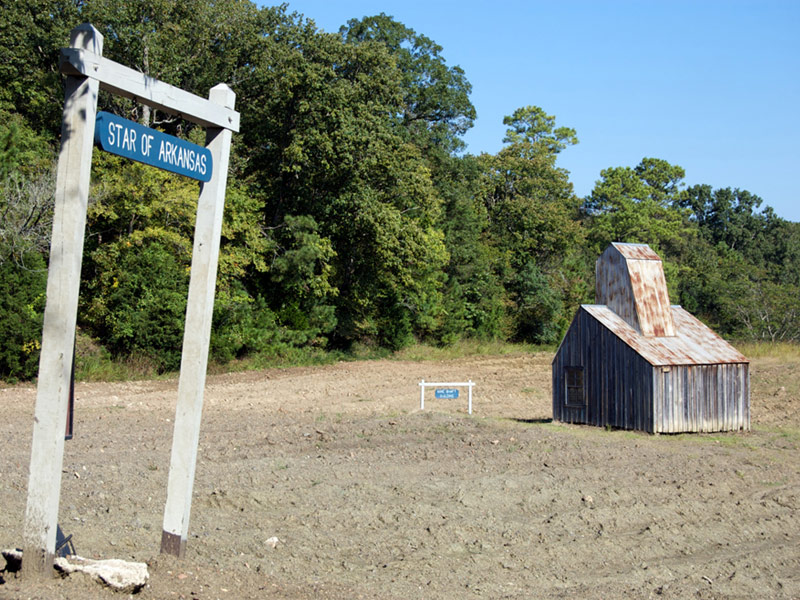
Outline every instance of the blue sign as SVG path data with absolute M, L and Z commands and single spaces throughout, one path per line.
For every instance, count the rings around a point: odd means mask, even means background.
M 457 399 L 459 396 L 459 390 L 452 388 L 437 388 L 435 391 L 435 398 L 440 399 Z
M 106 112 L 99 111 L 96 118 L 95 140 L 105 151 L 201 181 L 206 182 L 210 181 L 212 173 L 212 156 L 208 149 Z

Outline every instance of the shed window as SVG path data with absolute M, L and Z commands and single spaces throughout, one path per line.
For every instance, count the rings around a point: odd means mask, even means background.
M 584 381 L 584 376 L 583 367 L 564 367 L 565 377 L 565 381 L 566 395 L 565 400 L 567 406 L 585 406 Z

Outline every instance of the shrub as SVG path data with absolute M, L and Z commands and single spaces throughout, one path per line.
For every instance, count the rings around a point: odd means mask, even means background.
M 30 252 L 19 260 L 10 259 L 0 262 L 0 378 L 12 381 L 30 379 L 36 376 L 38 367 L 47 276 L 45 261 L 42 256 L 34 252 Z
M 107 246 L 102 255 L 94 257 L 103 270 L 89 307 L 87 321 L 93 333 L 115 358 L 128 357 L 145 358 L 159 372 L 178 369 L 180 362 L 188 288 L 188 270 L 179 257 L 159 241 L 143 240 L 140 245 L 123 242 Z

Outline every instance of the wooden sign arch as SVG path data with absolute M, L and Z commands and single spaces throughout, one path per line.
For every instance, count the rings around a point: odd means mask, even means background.
M 185 555 L 200 428 L 231 139 L 239 127 L 239 113 L 234 110 L 235 94 L 225 83 L 211 89 L 207 100 L 102 57 L 103 37 L 92 25 L 84 24 L 71 31 L 70 47 L 62 50 L 60 69 L 66 76 L 61 146 L 58 162 L 53 228 L 34 421 L 26 512 L 24 521 L 23 574 L 41 576 L 52 572 L 54 557 L 64 449 L 64 441 L 82 259 L 98 95 L 100 88 L 199 124 L 207 129 L 206 146 L 214 165 L 210 180 L 202 183 L 198 201 L 172 451 L 160 551 L 180 556 Z

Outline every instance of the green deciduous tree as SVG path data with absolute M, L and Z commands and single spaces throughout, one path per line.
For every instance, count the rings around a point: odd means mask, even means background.
M 517 110 L 503 121 L 509 126 L 505 139 L 507 145 L 495 156 L 483 155 L 481 159 L 485 175 L 483 196 L 487 207 L 491 238 L 500 255 L 500 273 L 511 300 L 509 307 L 512 316 L 516 338 L 543 343 L 555 341 L 580 295 L 575 286 L 580 278 L 571 268 L 577 264 L 572 256 L 580 252 L 584 237 L 578 219 L 579 200 L 575 196 L 566 170 L 556 166 L 557 155 L 562 149 L 578 141 L 573 129 L 555 126 L 555 119 L 536 106 L 529 106 Z
M 17 113 L 0 109 L 0 181 L 4 181 L 8 178 L 14 176 L 29 176 L 33 179 L 37 179 L 39 172 L 49 170 L 54 160 L 54 156 L 52 140 L 47 136 L 34 131 L 23 116 Z
M 25 250 L 17 259 L 0 262 L 0 379 L 7 380 L 28 379 L 35 376 L 38 365 L 47 273 L 45 263 L 40 253 Z M 0 241 L 0 253 L 5 250 Z
M 724 334 L 759 339 L 797 339 L 800 286 L 800 224 L 784 221 L 749 191 L 683 185 L 684 170 L 661 159 L 645 158 L 638 166 L 605 169 L 588 199 L 576 199 L 567 171 L 558 165 L 559 154 L 578 142 L 576 133 L 536 106 L 521 107 L 505 118 L 505 145 L 496 155 L 464 156 L 462 137 L 476 117 L 465 72 L 447 64 L 443 47 L 385 14 L 351 20 L 336 34 L 324 33 L 285 5 L 261 8 L 248 0 L 21 0 L 0 11 L 0 272 L 0 377 L 25 378 L 35 372 L 53 194 L 53 167 L 63 96 L 58 69 L 58 49 L 68 44 L 68 32 L 78 23 L 90 21 L 105 35 L 104 56 L 204 97 L 220 81 L 234 87 L 243 130 L 234 137 L 223 226 L 211 344 L 213 359 L 224 361 L 256 353 L 285 354 L 301 349 L 346 348 L 357 342 L 397 349 L 417 339 L 446 344 L 466 336 L 550 343 L 558 340 L 581 302 L 591 301 L 594 260 L 611 241 L 647 242 L 662 255 L 672 296 Z M 180 354 L 199 183 L 97 151 L 94 155 L 79 318 L 81 329 L 108 348 L 116 360 L 139 356 L 159 370 L 176 369 Z M 102 92 L 99 107 L 202 144 L 203 129 L 176 117 Z
M 554 160 L 555 156 L 568 146 L 577 144 L 578 140 L 575 129 L 555 126 L 555 117 L 547 114 L 539 106 L 527 106 L 519 108 L 510 116 L 504 117 L 503 123 L 508 126 L 503 142 L 512 145 L 518 155 L 530 158 L 538 156 L 547 156 Z
M 188 283 L 193 217 L 198 191 L 197 182 L 108 154 L 97 153 L 95 157 L 96 180 L 89 209 L 84 263 L 82 275 L 84 280 L 79 321 L 86 331 L 101 341 L 116 358 L 134 355 L 144 357 L 158 370 L 172 370 L 179 365 Z
M 253 72 L 250 58 L 262 32 L 262 25 L 282 8 L 260 10 L 250 0 L 152 0 L 133 2 L 122 0 L 85 0 L 80 7 L 80 20 L 92 23 L 104 36 L 104 56 L 133 68 L 147 75 L 205 97 L 211 87 L 222 81 L 234 87 Z M 103 95 L 101 105 L 107 109 L 150 126 L 158 125 L 174 132 L 193 127 L 169 114 L 155 113 L 148 107 L 118 97 Z
M 690 187 L 677 201 L 677 205 L 690 211 L 690 218 L 699 229 L 699 239 L 689 244 L 681 256 L 680 301 L 716 324 L 723 333 L 749 339 L 766 341 L 797 340 L 800 322 L 797 300 L 800 296 L 800 225 L 779 219 L 770 207 L 758 212 L 762 199 L 745 190 L 725 188 L 713 190 L 708 184 Z
M 275 295 L 275 311 L 282 326 L 295 333 L 295 345 L 303 345 L 310 342 L 323 347 L 327 341 L 323 336 L 331 332 L 336 324 L 334 300 L 339 291 L 331 283 L 335 253 L 330 240 L 319 235 L 317 223 L 309 216 L 287 216 L 279 238 L 280 242 L 270 272 L 271 280 L 280 288 L 280 295 Z
M 459 137 L 471 127 L 477 113 L 469 99 L 471 87 L 461 67 L 448 67 L 442 54 L 443 48 L 430 39 L 386 15 L 382 14 L 351 20 L 339 32 L 350 45 L 374 42 L 383 45 L 396 61 L 403 100 L 397 112 L 398 122 L 414 143 L 425 151 L 438 148 L 448 153 L 464 147 Z
M 340 36 L 318 33 L 310 23 L 286 17 L 263 39 L 252 78 L 242 84 L 244 103 L 257 99 L 249 109 L 246 143 L 255 150 L 248 160 L 249 175 L 260 185 L 265 197 L 264 222 L 272 238 L 278 240 L 288 217 L 307 217 L 317 224 L 319 238 L 331 242 L 329 282 L 338 292 L 333 301 L 337 326 L 332 335 L 337 344 L 346 345 L 365 336 L 392 345 L 409 339 L 404 330 L 383 336 L 380 323 L 407 322 L 411 332 L 422 332 L 435 326 L 442 265 L 446 258 L 441 233 L 435 229 L 441 205 L 433 190 L 430 171 L 418 147 L 406 138 L 391 118 L 403 109 L 402 87 L 395 62 L 383 43 L 368 41 L 356 44 L 345 43 Z
M 0 264 L 13 261 L 24 268 L 28 268 L 27 262 L 37 255 L 44 256 L 49 248 L 52 223 L 55 182 L 53 170 L 33 171 L 26 173 L 16 168 L 12 173 L 0 181 Z
M 498 272 L 499 253 L 490 236 L 488 212 L 481 193 L 481 160 L 469 155 L 463 158 L 451 157 L 443 162 L 438 174 L 444 202 L 441 224 L 449 260 L 444 270 L 446 278 L 444 288 L 444 310 L 438 334 L 443 342 L 449 343 L 464 337 L 473 337 L 481 339 L 505 339 L 510 333 L 509 318 L 506 311 L 508 296 Z
M 59 49 L 68 45 L 70 30 L 79 23 L 78 17 L 80 1 L 76 0 L 21 0 L 4 3 L 0 16 L 0 109 L 20 114 L 34 131 L 54 140 L 60 130 L 63 99 L 63 91 L 58 70 Z
M 600 179 L 584 203 L 583 209 L 588 218 L 588 238 L 591 252 L 598 256 L 610 242 L 647 243 L 657 250 L 666 250 L 681 245 L 687 236 L 692 235 L 694 229 L 689 225 L 687 212 L 674 208 L 679 205 L 684 170 L 661 159 L 646 158 L 634 168 L 626 167 L 616 167 L 603 170 Z
M 188 286 L 188 270 L 184 261 L 174 252 L 174 248 L 156 239 L 141 238 L 137 243 L 123 242 L 104 247 L 102 255 L 95 257 L 96 268 L 102 269 L 102 279 L 90 306 L 89 322 L 92 326 L 92 331 L 114 355 L 122 357 L 131 356 L 143 358 L 159 371 L 176 370 L 180 362 Z

